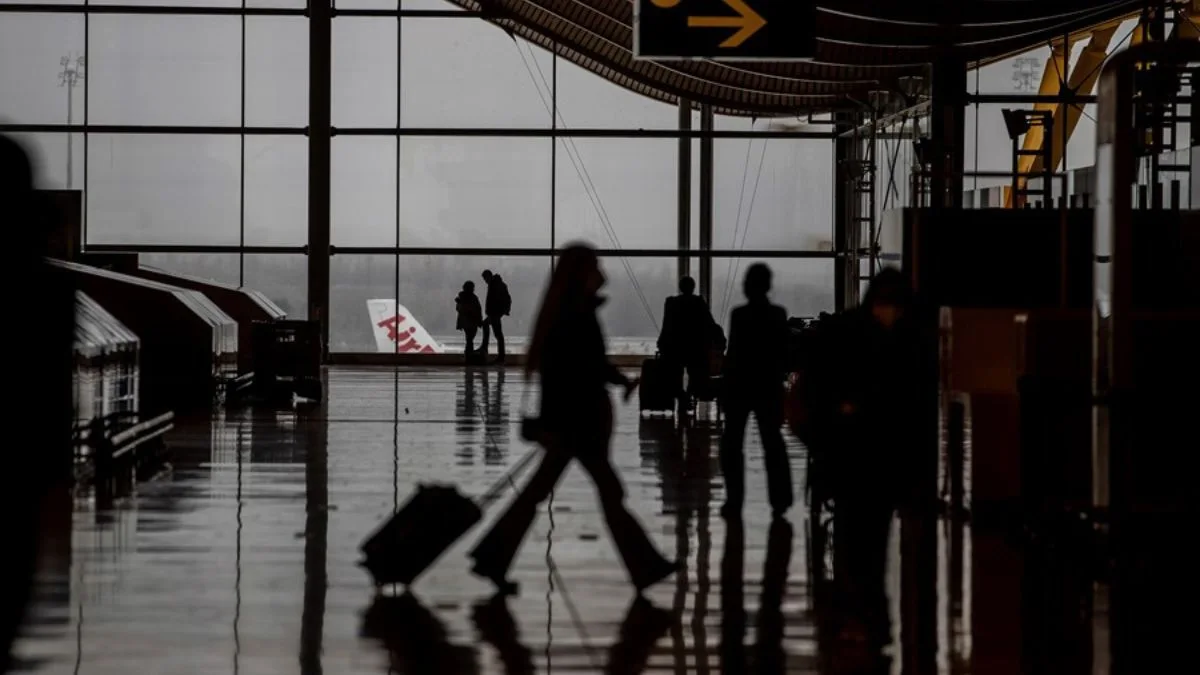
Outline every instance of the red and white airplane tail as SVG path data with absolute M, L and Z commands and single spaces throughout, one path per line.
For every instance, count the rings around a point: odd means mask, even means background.
M 367 304 L 378 352 L 385 353 L 418 354 L 440 354 L 446 351 L 427 331 L 406 307 L 397 304 L 395 299 L 370 299 Z

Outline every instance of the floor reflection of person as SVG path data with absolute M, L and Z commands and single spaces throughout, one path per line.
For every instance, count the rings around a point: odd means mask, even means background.
M 547 289 L 528 353 L 526 375 L 538 374 L 541 384 L 540 441 L 546 452 L 537 470 L 506 511 L 471 553 L 474 573 L 493 582 L 501 592 L 513 592 L 517 589 L 507 578 L 509 568 L 538 511 L 538 505 L 548 497 L 573 459 L 578 461 L 594 482 L 609 530 L 631 580 L 639 592 L 671 575 L 677 566 L 660 554 L 639 522 L 626 507 L 624 489 L 608 455 L 613 426 L 613 411 L 607 385 L 623 385 L 627 399 L 638 385 L 623 375 L 607 360 L 604 336 L 596 313 L 603 301 L 599 293 L 606 281 L 594 250 L 581 244 L 564 249 Z
M 726 518 L 740 517 L 744 499 L 745 463 L 743 450 L 746 427 L 750 414 L 754 413 L 762 441 L 768 481 L 768 496 L 774 517 L 782 517 L 793 504 L 793 490 L 790 467 L 782 435 L 784 382 L 788 333 L 786 311 L 770 302 L 768 298 L 773 274 L 766 265 L 757 262 L 748 269 L 744 283 L 744 290 L 748 303 L 733 310 L 724 375 L 726 425 L 720 448 L 721 461 L 726 487 L 726 500 L 721 513 Z

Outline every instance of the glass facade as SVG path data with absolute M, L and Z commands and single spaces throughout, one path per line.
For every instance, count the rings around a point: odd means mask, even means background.
M 339 0 L 332 22 L 328 93 L 332 128 L 329 163 L 329 283 L 311 285 L 310 184 L 323 165 L 310 163 L 310 30 L 304 0 L 164 0 L 58 3 L 53 12 L 0 0 L 0 130 L 16 135 L 35 153 L 42 186 L 83 190 L 85 242 L 91 249 L 139 252 L 149 264 L 262 290 L 296 318 L 326 306 L 331 352 L 375 351 L 366 300 L 393 297 L 410 308 L 434 337 L 456 346 L 453 295 L 489 267 L 505 277 L 515 302 L 506 332 L 517 350 L 530 329 L 555 248 L 582 240 L 601 248 L 610 284 L 603 318 L 615 352 L 652 350 L 665 297 L 676 289 L 681 222 L 686 218 L 692 275 L 698 274 L 703 186 L 701 114 L 695 111 L 683 132 L 678 108 L 635 94 L 443 0 Z M 833 308 L 833 262 L 812 255 L 827 249 L 833 233 L 833 141 L 791 138 L 766 124 L 717 116 L 712 151 L 712 300 L 719 319 L 741 295 L 736 278 L 758 252 L 777 272 L 777 298 L 796 316 Z M 329 296 L 315 304 L 310 291 Z

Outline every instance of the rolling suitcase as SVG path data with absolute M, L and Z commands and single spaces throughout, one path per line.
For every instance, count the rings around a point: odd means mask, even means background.
M 515 482 L 515 478 L 536 456 L 538 448 L 533 448 L 485 494 L 474 502 L 451 485 L 420 485 L 415 493 L 403 507 L 367 538 L 361 548 L 364 557 L 360 565 L 370 573 L 377 586 L 397 583 L 409 586 L 452 545 L 480 521 L 484 510 L 502 494 L 505 488 Z
M 671 383 L 664 362 L 659 356 L 644 360 L 642 365 L 639 392 L 640 412 L 661 412 L 672 413 L 675 408 L 677 383 Z

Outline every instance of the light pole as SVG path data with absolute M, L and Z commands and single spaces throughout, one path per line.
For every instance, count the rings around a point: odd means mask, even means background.
M 68 128 L 73 122 L 73 90 L 78 83 L 86 78 L 86 56 L 79 55 L 73 58 L 69 56 L 62 57 L 60 61 L 62 68 L 59 74 L 59 86 L 67 89 L 67 120 Z M 68 190 L 73 188 L 73 132 L 68 131 L 67 140 L 67 173 L 66 186 Z

